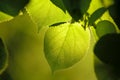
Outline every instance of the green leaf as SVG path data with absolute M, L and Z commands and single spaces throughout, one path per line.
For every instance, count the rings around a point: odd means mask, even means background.
M 96 26 L 96 32 L 99 37 L 103 37 L 101 36 L 111 33 L 116 33 L 117 31 L 114 25 L 114 24 L 109 21 L 105 20 L 98 22 Z
M 61 9 L 65 12 L 66 12 L 66 10 L 65 5 L 64 5 L 62 0 L 50 0 L 52 3 Z
M 68 68 L 70 67 L 81 60 L 85 55 L 86 54 L 89 47 L 90 39 L 89 31 L 88 29 L 84 30 L 84 28 L 79 24 L 81 23 L 74 23 L 72 24 L 66 23 L 58 26 L 50 27 L 46 33 L 44 41 L 44 49 L 46 58 L 49 64 L 50 65 L 53 72 L 56 70 Z
M 15 16 L 19 14 L 20 10 L 24 8 L 25 6 L 29 1 L 30 0 L 1 0 L 0 3 L 0 11 L 1 11 L 8 14 L 12 16 Z
M 71 16 L 72 16 L 73 20 L 78 21 L 82 18 L 84 13 L 86 13 L 89 7 L 91 0 L 62 0 L 67 10 Z
M 35 23 L 38 25 L 39 31 L 40 29 L 53 24 L 61 22 L 66 22 L 70 20 L 72 18 L 67 14 L 69 13 L 64 13 L 64 11 L 63 11 L 58 7 L 53 4 L 50 0 L 31 0 L 30 4 L 27 6 L 27 9 L 30 14 L 30 15 Z
M 117 25 L 119 28 L 120 30 L 120 21 L 119 23 L 120 19 L 120 10 L 119 12 L 120 6 L 120 1 L 118 0 L 113 0 L 114 2 L 114 4 L 112 6 L 108 7 L 109 13 L 114 20 Z
M 4 72 L 7 67 L 8 63 L 8 53 L 7 53 L 3 42 L 0 38 L 0 74 L 2 74 L 3 70 Z
M 0 23 L 6 21 L 7 21 L 13 18 L 13 17 L 2 12 L 0 12 Z
M 98 19 L 104 14 L 107 9 L 103 7 L 96 10 L 96 11 L 92 13 L 89 19 L 89 23 L 90 25 L 94 24 L 94 22 Z
M 8 73 L 9 73 L 13 80 L 48 80 L 52 79 L 50 77 L 51 74 L 49 66 L 46 61 L 44 55 L 43 50 L 43 46 L 44 34 L 46 30 L 47 29 L 43 30 L 43 28 L 40 32 L 40 34 L 37 33 L 37 28 L 33 21 L 31 19 L 29 15 L 25 14 L 24 15 L 20 15 L 15 17 L 14 19 L 1 23 L 0 24 L 0 38 L 1 36 L 4 40 L 6 44 L 7 48 L 9 51 L 10 56 L 9 57 L 9 67 L 7 69 Z
M 119 63 L 120 59 L 119 57 L 120 55 L 119 56 L 120 51 L 119 48 L 120 50 L 120 34 L 112 33 L 114 34 L 108 34 L 101 37 L 100 40 L 99 39 L 97 43 L 96 43 L 94 51 L 97 57 L 102 61 L 107 64 L 111 65 L 115 67 L 118 67 L 119 69 L 120 65 L 120 61 Z

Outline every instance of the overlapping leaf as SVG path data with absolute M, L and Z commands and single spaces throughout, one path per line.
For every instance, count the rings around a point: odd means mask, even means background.
M 13 80 L 49 80 L 51 79 L 49 75 L 50 75 L 50 70 L 48 64 L 46 62 L 45 57 L 43 57 L 43 50 L 42 52 L 43 46 L 43 38 L 45 30 L 41 30 L 43 31 L 39 33 L 41 33 L 39 37 L 39 34 L 37 32 L 37 28 L 35 24 L 32 21 L 29 15 L 27 14 L 23 14 L 25 15 L 20 15 L 11 20 L 6 22 L 0 23 L 0 37 L 1 35 L 4 39 L 6 44 L 9 51 L 10 56 L 9 57 L 9 66 L 7 70 L 9 75 L 11 76 Z
M 96 32 L 99 37 L 100 37 L 107 34 L 112 33 L 116 33 L 117 32 L 116 28 L 113 23 L 109 22 L 111 21 L 104 20 L 102 21 L 100 21 L 96 26 Z
M 78 23 L 68 24 L 70 23 L 67 23 L 57 26 L 50 27 L 46 33 L 45 37 L 44 48 L 46 58 L 51 67 L 53 71 L 60 69 L 64 69 L 70 67 L 82 59 L 85 55 L 88 49 L 90 41 L 89 30 L 84 30 L 84 28 Z
M 68 11 L 71 16 L 72 17 L 74 21 L 78 21 L 82 18 L 84 13 L 86 13 L 89 7 L 91 0 L 51 0 L 54 4 L 60 8 L 65 12 L 66 11 Z M 63 3 L 62 4 L 61 6 L 59 2 Z M 63 8 L 64 7 L 66 8 Z
M 32 18 L 38 26 L 40 30 L 42 27 L 43 27 L 51 25 L 55 23 L 61 22 L 65 22 L 70 20 L 71 18 L 67 13 L 63 13 L 65 12 L 63 11 L 52 3 L 50 0 L 31 0 L 31 3 L 27 6 L 27 10 L 28 10 Z M 59 5 L 64 5 L 62 3 Z
M 104 14 L 107 9 L 103 7 L 98 9 L 92 14 L 91 15 L 89 19 L 89 23 L 90 25 L 94 24 L 94 22 L 98 19 Z
M 0 3 L 0 11 L 1 11 L 8 14 L 12 16 L 15 16 L 19 14 L 20 10 L 24 8 L 25 6 L 29 1 L 30 0 L 1 0 Z
M 114 34 L 116 33 L 112 34 L 108 34 L 101 37 L 99 41 L 98 39 L 98 43 L 97 41 L 94 51 L 95 53 L 98 57 L 98 58 L 107 64 L 109 64 L 113 66 L 119 67 L 120 65 L 119 58 L 120 54 L 119 56 L 120 50 L 119 51 L 120 45 L 120 34 Z

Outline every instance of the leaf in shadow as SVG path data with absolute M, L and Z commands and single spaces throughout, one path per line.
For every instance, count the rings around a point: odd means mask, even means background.
M 120 61 L 119 63 L 120 59 L 120 34 L 114 34 L 116 33 L 112 34 L 108 34 L 101 37 L 100 40 L 99 39 L 95 46 L 94 51 L 96 56 L 102 61 L 107 64 L 114 66 L 120 66 Z
M 50 0 L 52 3 L 61 9 L 65 12 L 66 10 L 66 8 L 65 8 L 63 3 L 62 0 Z
M 1 11 L 8 14 L 12 16 L 14 16 L 18 15 L 20 10 L 24 8 L 25 6 L 29 1 L 30 0 L 1 0 L 0 3 L 0 11 Z
M 58 22 L 60 23 L 56 23 L 49 26 L 52 27 L 58 26 L 67 22 Z
M 91 25 L 95 23 L 94 22 L 102 16 L 107 9 L 103 7 L 98 9 L 90 16 L 89 21 L 90 26 Z
M 114 72 L 114 68 L 108 65 L 104 64 L 99 64 L 99 66 L 97 62 L 97 66 L 95 63 L 95 72 L 98 80 L 119 80 L 119 76 L 117 76 L 115 70 Z
M 102 37 L 104 35 L 111 33 L 116 33 L 117 32 L 115 27 L 114 24 L 109 21 L 105 20 L 98 22 L 96 26 L 96 32 L 98 36 L 98 37 Z
M 80 0 L 80 7 L 82 14 L 86 13 L 89 8 L 91 1 L 92 0 Z
M 5 47 L 2 40 L 0 38 L 0 74 L 2 74 L 3 70 L 4 72 L 6 68 L 8 63 L 8 55 L 6 51 Z
M 62 0 L 67 10 L 74 20 L 77 21 L 82 18 L 84 13 L 86 13 L 89 7 L 91 0 Z
M 114 4 L 115 5 L 110 6 L 108 9 L 111 16 L 114 20 L 118 26 L 120 30 L 120 0 L 113 0 L 115 1 Z
M 13 80 L 9 73 L 6 71 L 4 73 L 3 72 L 1 76 L 0 74 L 0 78 L 2 78 L 0 80 Z

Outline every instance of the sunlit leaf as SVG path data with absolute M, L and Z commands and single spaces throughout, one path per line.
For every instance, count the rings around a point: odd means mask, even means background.
M 0 23 L 0 36 L 2 36 L 2 39 L 3 37 L 9 51 L 10 56 L 9 57 L 9 65 L 7 69 L 8 73 L 9 73 L 13 80 L 49 80 L 51 79 L 50 74 L 51 73 L 50 70 L 49 66 L 46 61 L 44 56 L 43 49 L 43 45 L 44 35 L 46 28 L 44 31 L 43 28 L 40 32 L 40 34 L 37 33 L 37 28 L 33 21 L 31 20 L 30 16 L 26 14 L 27 15 L 23 14 L 25 15 L 20 15 L 15 17 L 15 18 L 11 20 L 6 22 Z
M 44 49 L 46 58 L 53 71 L 60 69 L 64 69 L 70 67 L 79 61 L 84 57 L 86 52 L 87 52 L 90 40 L 89 32 L 88 28 L 87 30 L 83 30 L 85 29 L 78 23 L 75 23 L 71 24 L 67 23 L 65 24 L 64 24 L 57 26 L 50 27 L 46 33 L 44 43 Z
M 0 11 L 1 11 L 10 15 L 14 16 L 18 15 L 20 10 L 24 8 L 25 6 L 29 1 L 30 0 L 1 0 L 0 3 Z
M 13 18 L 13 17 L 2 12 L 0 12 L 0 23 L 4 21 L 7 21 Z
M 100 37 L 107 34 L 112 33 L 116 33 L 117 32 L 115 27 L 114 24 L 109 21 L 105 20 L 98 22 L 98 24 L 96 26 L 96 32 L 99 37 Z
M 0 38 L 0 74 L 5 70 L 8 64 L 8 53 L 7 53 L 4 45 L 2 40 Z
M 100 0 L 104 7 L 105 7 L 107 8 L 115 3 L 113 2 L 117 0 Z M 120 0 L 118 0 L 118 1 L 119 1 Z
M 31 0 L 30 4 L 27 6 L 27 10 L 28 10 L 34 22 L 38 25 L 39 29 L 43 28 L 43 27 L 47 26 L 60 22 L 65 22 L 70 20 L 72 18 L 67 14 L 69 13 L 64 13 L 64 11 L 63 11 L 52 3 L 50 0 Z
M 90 26 L 91 25 L 98 19 L 102 16 L 107 9 L 103 7 L 98 9 L 90 16 L 89 21 Z

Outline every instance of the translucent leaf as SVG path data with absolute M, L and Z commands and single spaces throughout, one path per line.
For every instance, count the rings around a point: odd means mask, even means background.
M 51 74 L 49 66 L 46 61 L 45 56 L 44 58 L 43 47 L 44 34 L 46 30 L 47 29 L 42 29 L 40 32 L 40 34 L 37 33 L 37 28 L 33 21 L 31 19 L 29 15 L 27 15 L 23 14 L 25 15 L 20 15 L 15 17 L 15 18 L 11 20 L 6 22 L 0 23 L 0 37 L 4 38 L 4 40 L 6 44 L 9 51 L 10 56 L 9 57 L 9 67 L 7 69 L 8 73 L 9 73 L 13 80 L 50 80 L 51 78 L 50 76 Z
M 94 12 L 93 13 L 90 17 L 89 20 L 90 25 L 91 25 L 98 19 L 102 16 L 107 9 L 103 7 L 98 9 Z
M 1 0 L 0 3 L 0 11 L 1 11 L 10 15 L 14 16 L 18 15 L 20 10 L 24 8 L 25 6 L 29 1 L 30 0 Z
M 96 28 L 96 32 L 99 37 L 100 37 L 107 34 L 112 33 L 116 33 L 117 31 L 113 23 L 109 22 L 111 21 L 103 20 L 105 21 L 101 21 L 97 23 Z
M 68 23 L 64 24 L 58 26 L 50 27 L 46 33 L 44 41 L 44 49 L 46 58 L 48 62 L 51 67 L 53 72 L 56 70 L 61 69 L 69 68 L 70 67 L 81 60 L 85 55 L 85 54 L 87 51 L 89 46 L 90 40 L 89 30 L 88 29 L 84 30 L 84 29 L 79 23 L 75 23 L 71 24 Z
M 7 53 L 4 45 L 2 40 L 0 38 L 0 74 L 2 74 L 2 73 L 6 68 L 8 64 L 8 53 Z
M 13 17 L 2 12 L 0 12 L 0 23 L 6 21 L 7 21 L 13 18 Z
M 31 0 L 30 4 L 27 6 L 27 10 L 28 10 L 34 22 L 38 25 L 39 29 L 43 28 L 43 27 L 47 26 L 60 22 L 65 22 L 70 20 L 72 18 L 67 14 L 69 13 L 64 13 L 64 11 L 63 11 L 58 7 L 53 4 L 50 0 Z

